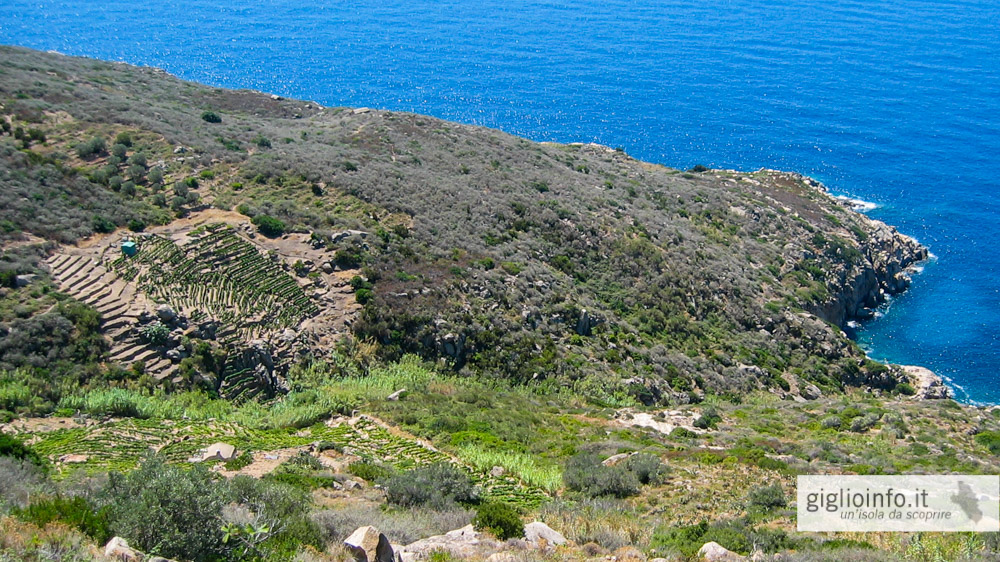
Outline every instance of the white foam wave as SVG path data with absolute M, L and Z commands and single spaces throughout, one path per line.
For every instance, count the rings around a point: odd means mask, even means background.
M 871 202 L 856 198 L 845 196 L 836 196 L 837 199 L 848 204 L 852 210 L 859 212 L 866 212 L 871 211 L 880 207 L 878 203 Z
M 861 327 L 860 323 L 854 320 L 851 320 L 847 322 L 847 326 L 852 329 L 857 329 Z

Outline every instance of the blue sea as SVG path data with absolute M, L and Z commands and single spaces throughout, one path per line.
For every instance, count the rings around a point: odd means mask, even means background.
M 415 112 L 497 128 L 539 141 L 594 142 L 622 148 L 635 157 L 682 168 L 700 165 L 748 170 L 764 167 L 799 171 L 823 181 L 833 192 L 873 203 L 869 214 L 928 244 L 935 257 L 915 279 L 911 290 L 883 309 L 881 318 L 858 327 L 856 337 L 874 358 L 926 366 L 949 380 L 963 400 L 1000 404 L 1000 227 L 1000 3 L 996 0 L 706 0 L 702 1 L 604 0 L 356 1 L 274 0 L 225 2 L 162 0 L 157 2 L 5 0 L 0 5 L 0 43 L 160 67 L 183 78 L 219 86 L 255 89 L 332 105 L 365 106 Z

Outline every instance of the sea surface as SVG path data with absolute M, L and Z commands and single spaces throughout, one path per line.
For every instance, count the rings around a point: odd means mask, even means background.
M 800 171 L 824 182 L 833 192 L 873 203 L 867 212 L 927 244 L 934 255 L 907 293 L 891 302 L 879 319 L 857 326 L 856 337 L 874 358 L 926 366 L 949 380 L 963 400 L 1000 404 L 1000 85 L 1000 3 L 996 0 L 732 0 L 674 1 L 632 0 L 325 1 L 307 0 L 161 1 L 4 0 L 0 5 L 0 43 L 159 67 L 186 79 L 226 87 L 249 88 L 336 106 L 365 106 L 430 114 L 447 119 L 493 127 L 540 141 L 595 142 L 624 149 L 635 157 L 685 169 L 697 164 L 751 171 L 763 167 Z

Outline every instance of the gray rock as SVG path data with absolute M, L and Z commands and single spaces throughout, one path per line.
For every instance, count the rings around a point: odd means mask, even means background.
M 810 384 L 801 389 L 801 396 L 808 400 L 814 400 L 818 399 L 822 397 L 822 393 L 820 389 L 812 384 Z
M 708 542 L 701 547 L 697 554 L 701 559 L 707 562 L 734 562 L 746 560 L 746 557 L 733 552 L 727 549 L 715 542 Z
M 525 539 L 534 546 L 539 546 L 543 541 L 548 545 L 564 545 L 568 540 L 560 533 L 552 529 L 544 523 L 536 521 L 525 525 L 524 530 Z
M 170 349 L 165 353 L 165 357 L 172 362 L 175 363 L 179 362 L 182 358 L 180 352 L 175 349 Z
M 159 305 L 156 310 L 156 313 L 159 319 L 164 322 L 170 322 L 174 321 L 177 317 L 176 313 L 170 306 L 166 304 Z
M 15 283 L 16 287 L 21 288 L 25 287 L 33 283 L 37 279 L 37 275 L 33 274 L 26 274 L 24 275 L 17 275 L 15 278 Z
M 493 466 L 490 471 L 490 475 L 494 477 L 500 477 L 504 475 L 506 471 L 503 467 L 499 466 Z
M 357 528 L 343 543 L 351 553 L 356 562 L 395 562 L 396 557 L 389 541 L 377 528 L 370 526 Z
M 143 558 L 142 554 L 130 547 L 125 539 L 118 537 L 114 537 L 106 544 L 104 552 L 105 556 L 114 560 L 124 562 L 141 562 Z
M 485 558 L 490 555 L 499 551 L 501 547 L 501 543 L 489 536 L 474 530 L 471 524 L 464 527 L 441 535 L 433 536 L 407 545 L 400 551 L 403 561 L 410 560 L 425 559 L 434 551 L 444 551 L 459 559 L 475 557 Z
M 404 388 L 396 391 L 389 395 L 386 399 L 389 401 L 397 401 L 401 398 L 402 394 L 408 390 Z

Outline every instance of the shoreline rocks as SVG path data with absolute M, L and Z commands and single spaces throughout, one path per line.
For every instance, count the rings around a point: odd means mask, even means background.
M 922 400 L 927 400 L 948 399 L 953 397 L 950 388 L 944 384 L 943 379 L 930 370 L 921 366 L 905 365 L 899 366 L 911 381 L 916 391 L 915 398 Z

